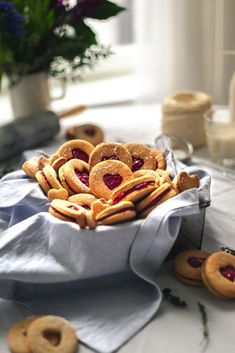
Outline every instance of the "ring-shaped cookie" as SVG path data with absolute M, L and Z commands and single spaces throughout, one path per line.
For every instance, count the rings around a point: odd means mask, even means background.
M 23 171 L 30 177 L 34 178 L 37 172 L 41 170 L 49 163 L 49 159 L 43 155 L 39 155 L 39 156 L 34 157 L 29 160 L 25 161 L 22 166 Z
M 85 140 L 89 142 L 94 146 L 95 146 L 104 141 L 104 133 L 102 129 L 98 126 L 94 124 L 83 124 L 79 125 L 73 126 L 67 129 L 66 133 L 66 137 L 68 140 L 75 139 L 80 139 Z
M 202 269 L 202 278 L 204 283 L 211 293 L 220 298 L 225 299 L 230 299 L 235 298 L 235 256 L 225 252 L 221 251 L 222 252 L 216 252 L 211 255 L 207 259 L 204 263 Z
M 194 286 L 204 286 L 202 279 L 201 271 L 203 264 L 210 255 L 210 253 L 205 251 L 199 250 L 186 250 L 177 254 L 174 260 L 174 268 L 176 277 L 181 281 L 186 284 Z
M 64 157 L 67 161 L 75 158 L 83 161 L 87 163 L 88 163 L 90 155 L 94 148 L 92 144 L 87 141 L 78 139 L 74 139 L 69 141 L 65 143 L 59 148 L 55 154 L 60 157 Z M 51 161 L 55 162 L 52 155 L 51 160 Z
M 63 188 L 62 184 L 58 181 L 56 171 L 48 164 L 41 170 L 36 173 L 35 177 L 38 182 L 43 190 L 51 200 L 55 197 L 50 195 L 57 194 L 57 198 L 66 199 L 68 198 L 68 192 L 65 191 L 67 190 Z M 49 192 L 53 189 L 52 193 Z
M 27 336 L 29 326 L 30 326 L 32 322 L 41 317 L 42 316 L 33 315 L 35 316 L 30 316 L 19 320 L 12 325 L 7 334 L 7 341 L 10 351 L 14 353 L 30 353 Z
M 114 160 L 108 160 L 99 163 L 95 165 L 93 169 L 91 170 L 89 180 L 91 192 L 98 198 L 103 198 L 107 200 L 109 199 L 112 192 L 121 185 L 127 181 L 133 178 L 133 174 L 130 169 L 127 165 L 120 161 Z
M 132 219 L 136 216 L 135 208 L 133 203 L 129 201 L 122 201 L 116 205 L 112 205 L 106 208 L 96 215 L 96 219 L 99 225 L 110 225 L 122 222 L 128 221 Z
M 156 164 L 155 169 L 164 169 L 162 170 L 166 169 L 166 163 L 164 155 L 159 151 L 153 148 L 150 148 L 150 152 L 153 157 L 154 157 Z
M 86 226 L 85 217 L 85 209 L 77 204 L 64 200 L 54 199 L 51 203 L 48 210 L 50 214 L 59 219 L 64 221 L 73 222 L 79 224 L 82 228 Z
M 80 193 L 81 194 L 76 194 L 68 198 L 68 201 L 75 203 L 79 205 L 87 210 L 90 210 L 92 208 L 92 204 L 96 201 L 97 201 L 97 198 L 93 195 L 92 194 Z
M 81 160 L 75 159 L 71 159 L 71 160 L 65 163 L 59 170 L 59 178 L 61 183 L 66 190 L 68 190 L 69 194 L 72 195 L 79 193 L 90 193 L 89 180 L 89 168 L 88 164 Z
M 131 155 L 132 159 L 132 166 L 131 168 L 133 172 L 134 172 L 141 169 L 147 169 L 156 170 L 156 160 L 154 156 L 150 152 L 150 148 L 143 144 L 133 143 L 129 143 L 124 145 L 124 147 L 128 150 Z
M 28 329 L 28 342 L 31 353 L 47 353 L 51 352 L 62 353 L 75 353 L 77 349 L 78 344 L 78 340 L 75 329 L 73 327 L 68 321 L 60 317 L 56 316 L 49 315 L 40 318 L 36 320 L 32 323 Z M 51 335 L 58 336 L 58 340 L 55 346 L 48 337 Z
M 97 164 L 100 162 L 108 160 L 118 160 L 122 162 L 128 166 L 131 170 L 132 162 L 131 155 L 125 147 L 119 143 L 110 142 L 108 143 L 102 143 L 96 146 L 94 150 L 92 152 L 90 156 L 89 163 L 90 169 L 91 169 Z

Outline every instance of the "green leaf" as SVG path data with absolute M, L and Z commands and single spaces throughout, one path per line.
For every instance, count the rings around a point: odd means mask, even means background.
M 76 21 L 72 21 L 68 24 L 70 25 L 74 28 L 76 33 L 76 37 L 81 40 L 82 43 L 85 43 L 87 48 L 94 44 L 97 44 L 96 35 L 91 29 L 91 28 L 86 25 L 83 21 L 78 23 L 74 22 Z
M 125 10 L 125 8 L 115 4 L 114 3 L 110 1 L 104 0 L 101 4 L 94 9 L 87 17 L 102 20 L 115 16 L 119 13 Z

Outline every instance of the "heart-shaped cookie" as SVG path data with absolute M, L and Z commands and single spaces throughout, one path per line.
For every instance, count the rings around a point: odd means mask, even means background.
M 196 174 L 192 175 L 189 175 L 187 172 L 183 171 L 181 172 L 180 172 L 177 178 L 177 185 L 179 188 L 181 192 L 192 188 L 198 188 L 200 184 L 199 178 Z
M 110 205 L 106 200 L 101 198 L 102 199 L 97 200 L 91 205 L 91 209 L 93 212 L 95 216 L 105 209 L 109 207 L 110 207 Z
M 51 201 L 55 199 L 67 200 L 67 199 L 69 195 L 68 196 L 68 191 L 66 189 L 62 188 L 58 189 L 51 189 L 49 190 L 47 195 L 50 201 Z

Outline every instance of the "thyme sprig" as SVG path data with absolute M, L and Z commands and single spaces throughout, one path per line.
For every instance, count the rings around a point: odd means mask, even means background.
M 209 337 L 208 323 L 208 319 L 206 309 L 204 305 L 202 303 L 198 302 L 197 301 L 198 308 L 201 315 L 201 317 L 203 328 L 203 336 L 206 341 L 208 341 Z
M 162 291 L 165 299 L 172 303 L 174 306 L 179 307 L 186 307 L 187 305 L 187 303 L 183 300 L 176 296 L 172 294 L 172 289 L 168 288 L 164 288 Z

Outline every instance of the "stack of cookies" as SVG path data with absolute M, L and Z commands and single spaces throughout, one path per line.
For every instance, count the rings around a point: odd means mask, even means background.
M 35 157 L 23 164 L 23 169 L 27 175 L 36 179 L 51 202 L 49 212 L 54 216 L 65 221 L 75 222 L 82 227 L 95 228 L 97 224 L 102 225 L 109 225 L 133 219 L 137 216 L 141 218 L 145 217 L 156 207 L 168 199 L 185 190 L 199 187 L 199 179 L 197 175 L 190 176 L 185 172 L 181 172 L 174 183 L 166 169 L 166 161 L 161 152 L 142 144 L 134 143 L 123 144 L 112 142 L 99 144 L 95 147 L 86 140 L 75 139 L 64 143 L 55 154 L 48 158 L 44 156 Z

